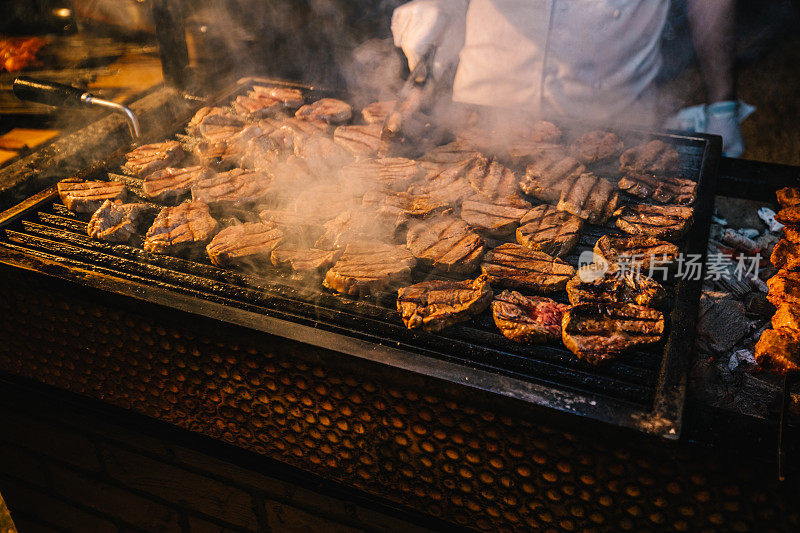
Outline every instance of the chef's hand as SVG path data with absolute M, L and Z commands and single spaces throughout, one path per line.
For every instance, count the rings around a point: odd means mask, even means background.
M 468 0 L 413 0 L 396 8 L 393 13 L 391 25 L 395 46 L 400 47 L 407 57 L 409 69 L 413 70 L 424 55 L 435 45 L 436 49 L 432 64 L 433 69 L 432 74 L 435 79 L 439 79 L 457 64 L 459 53 L 464 44 L 466 11 Z
M 740 157 L 744 151 L 745 146 L 739 123 L 735 101 L 724 101 L 708 105 L 706 109 L 706 133 L 720 135 L 723 140 L 723 155 L 730 157 Z

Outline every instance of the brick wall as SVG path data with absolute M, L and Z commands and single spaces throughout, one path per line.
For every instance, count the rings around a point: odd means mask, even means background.
M 181 442 L 118 423 L 99 413 L 80 411 L 76 406 L 31 402 L 25 397 L 11 397 L 6 390 L 0 397 L 0 489 L 20 533 L 61 531 L 80 532 L 177 532 L 208 533 L 258 531 L 273 532 L 318 531 L 322 532 L 397 531 L 412 532 L 426 530 L 397 517 L 358 505 L 347 499 L 321 492 L 270 474 L 268 464 L 258 471 L 206 454 Z

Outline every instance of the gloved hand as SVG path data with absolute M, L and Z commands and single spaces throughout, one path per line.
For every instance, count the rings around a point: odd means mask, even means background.
M 737 113 L 737 103 L 734 101 L 724 101 L 708 105 L 706 108 L 706 133 L 720 135 L 723 140 L 723 155 L 730 157 L 740 157 L 744 151 L 745 145 L 739 125 Z
M 437 47 L 432 63 L 432 74 L 435 79 L 440 79 L 449 69 L 457 64 L 459 53 L 464 44 L 465 35 L 467 0 L 414 0 L 396 8 L 393 13 L 391 25 L 395 46 L 400 47 L 408 59 L 409 70 L 413 70 L 421 59 L 433 45 Z

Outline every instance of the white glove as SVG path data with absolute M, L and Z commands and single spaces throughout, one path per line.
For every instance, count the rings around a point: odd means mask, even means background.
M 741 101 L 725 101 L 707 105 L 701 105 L 684 108 L 666 121 L 665 126 L 667 128 L 691 132 L 701 132 L 719 135 L 723 138 L 723 155 L 730 157 L 740 157 L 744 151 L 745 147 L 739 124 L 755 111 L 755 107 L 749 105 Z
M 391 27 L 395 45 L 402 49 L 408 60 L 409 69 L 413 70 L 424 55 L 435 45 L 436 49 L 432 63 L 432 74 L 435 79 L 439 79 L 451 68 L 457 64 L 459 51 L 463 48 L 465 36 L 467 0 L 413 0 L 396 8 L 393 13 Z

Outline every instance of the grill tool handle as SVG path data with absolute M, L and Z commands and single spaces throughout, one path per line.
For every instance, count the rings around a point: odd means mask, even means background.
M 22 76 L 15 79 L 12 86 L 13 93 L 20 99 L 58 107 L 66 107 L 99 106 L 123 114 L 128 122 L 132 137 L 136 140 L 140 135 L 139 121 L 129 108 L 120 104 L 96 97 L 86 90 L 63 84 Z

